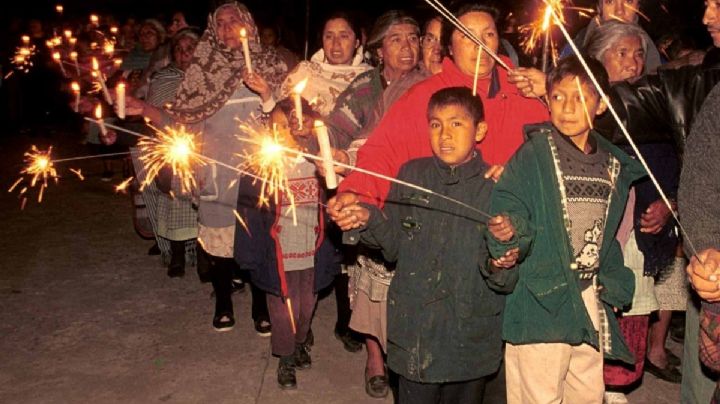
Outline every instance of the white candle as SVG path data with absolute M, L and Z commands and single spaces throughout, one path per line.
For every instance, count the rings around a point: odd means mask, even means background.
M 99 65 L 97 59 L 93 56 L 92 62 L 93 70 L 97 73 L 97 77 L 102 89 L 105 98 L 109 105 L 113 105 L 113 102 L 106 85 L 103 74 L 99 69 Z
M 307 83 L 308 79 L 309 78 L 305 78 L 296 85 L 293 89 L 293 97 L 295 108 L 295 114 L 298 121 L 298 130 L 303 130 L 303 121 L 302 110 L 301 95 Z
M 240 29 L 240 38 L 242 45 L 244 56 L 246 66 L 248 73 L 252 73 L 252 68 L 250 55 L 249 46 L 247 35 L 245 28 Z
M 30 37 L 27 35 L 23 35 L 21 38 L 23 44 L 28 45 L 30 42 Z
M 116 87 L 117 111 L 118 117 L 121 119 L 125 119 L 126 114 L 125 113 L 125 83 L 120 82 Z
M 314 123 L 316 135 L 317 135 L 320 152 L 320 156 L 323 160 L 323 166 L 325 174 L 326 185 L 328 189 L 335 189 L 337 186 L 337 180 L 333 164 L 332 151 L 326 126 L 324 125 L 322 121 L 316 120 Z
M 75 68 L 77 76 L 80 76 L 80 70 L 78 62 L 78 56 L 77 52 L 73 51 L 70 54 L 70 59 L 73 61 Z
M 53 60 L 54 60 L 57 62 L 64 77 L 67 77 L 67 74 L 64 68 L 63 63 L 60 52 L 54 52 L 52 56 Z
M 74 110 L 76 113 L 79 112 L 80 92 L 80 87 L 78 83 L 76 82 L 72 82 L 71 84 L 71 88 L 73 92 L 75 95 L 75 101 Z
M 104 124 L 104 122 L 102 116 L 102 108 L 101 104 L 97 104 L 95 111 L 95 117 L 96 117 L 99 128 L 103 137 L 107 136 L 107 130 Z

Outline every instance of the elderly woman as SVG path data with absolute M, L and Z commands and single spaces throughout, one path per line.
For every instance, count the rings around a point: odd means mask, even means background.
M 252 115 L 261 113 L 263 104 L 272 101 L 272 91 L 278 88 L 287 73 L 286 66 L 275 53 L 263 49 L 260 45 L 256 26 L 250 13 L 244 5 L 233 2 L 221 5 L 209 17 L 207 29 L 199 41 L 173 104 L 165 111 L 135 99 L 128 99 L 128 108 L 144 115 L 159 124 L 167 122 L 169 117 L 178 122 L 191 125 L 190 130 L 200 134 L 200 153 L 212 160 L 234 166 L 241 162 L 239 155 L 244 148 L 236 141 L 237 121 L 248 121 Z M 215 312 L 212 324 L 217 331 L 231 330 L 235 323 L 231 298 L 233 273 L 236 269 L 233 259 L 234 236 L 236 219 L 233 210 L 238 200 L 237 173 L 211 161 L 203 167 L 198 179 L 200 184 L 198 210 L 199 225 L 198 240 L 209 262 L 209 271 L 216 299 Z M 256 329 L 260 335 L 271 335 L 264 297 L 253 289 L 253 317 Z M 253 73 L 249 73 L 245 65 L 239 33 L 243 27 L 248 34 Z
M 283 84 L 280 98 L 284 98 L 291 94 L 294 87 L 301 81 L 307 79 L 307 83 L 301 95 L 313 104 L 313 108 L 323 116 L 327 116 L 333 109 L 338 97 L 358 75 L 367 71 L 372 67 L 363 62 L 363 49 L 360 44 L 361 32 L 356 22 L 347 13 L 339 12 L 330 15 L 323 24 L 322 38 L 322 47 L 312 56 L 310 60 L 299 63 L 289 75 Z
M 355 163 L 357 150 L 367 139 L 370 133 L 393 103 L 414 84 L 428 77 L 429 73 L 419 67 L 419 26 L 415 20 L 402 11 L 392 10 L 385 13 L 378 18 L 368 38 L 367 49 L 377 67 L 358 76 L 339 97 L 335 107 L 326 120 L 333 145 L 336 149 L 336 159 Z M 383 352 L 386 347 L 386 304 L 387 288 L 393 274 L 386 269 L 380 255 L 362 250 L 357 258 L 357 263 L 347 266 L 350 279 L 350 298 L 352 305 L 351 328 L 366 335 L 367 358 L 365 384 L 367 394 L 376 399 L 388 395 L 388 381 L 384 367 Z
M 597 0 L 596 8 L 598 13 L 590 22 L 587 26 L 580 30 L 573 41 L 580 48 L 586 47 L 594 31 L 605 23 L 611 21 L 618 21 L 638 25 L 638 18 L 640 14 L 640 4 L 641 0 Z M 653 42 L 648 39 L 646 46 L 646 66 L 647 72 L 655 72 L 662 62 L 659 51 Z M 560 56 L 566 56 L 572 54 L 572 49 L 569 44 L 562 51 Z
M 494 165 L 503 165 L 522 143 L 522 128 L 524 124 L 545 121 L 548 117 L 545 107 L 538 100 L 523 98 L 507 80 L 507 73 L 496 65 L 496 61 L 485 52 L 481 53 L 479 62 L 477 45 L 449 24 L 442 27 L 442 45 L 448 49 L 449 58 L 443 60 L 442 71 L 415 85 L 390 108 L 358 153 L 357 166 L 369 170 L 392 177 L 396 175 L 400 166 L 409 160 L 431 155 L 426 114 L 428 102 L 432 94 L 443 88 L 461 86 L 472 88 L 477 64 L 478 95 L 483 101 L 489 131 L 486 139 L 479 147 L 484 159 Z M 394 311 L 392 297 L 388 295 L 387 336 L 389 359 L 388 366 L 410 383 L 441 383 L 452 373 L 456 378 L 459 370 L 465 380 L 477 379 L 495 373 L 501 362 L 499 325 L 483 340 L 469 346 L 453 347 L 459 350 L 456 358 L 449 362 L 421 355 L 430 346 L 440 349 L 452 341 L 454 333 L 464 331 L 438 328 L 438 339 L 431 341 L 424 341 L 422 345 L 404 338 L 406 331 L 397 328 L 395 319 L 403 314 Z M 329 202 L 328 213 L 342 227 L 359 224 L 351 209 L 360 199 L 381 206 L 390 187 L 387 181 L 354 171 L 340 185 L 338 196 Z M 494 8 L 473 4 L 463 7 L 454 14 L 493 51 L 497 51 L 499 44 L 498 32 L 495 23 L 497 12 Z M 423 358 L 423 367 L 408 369 L 403 365 L 412 361 L 409 355 Z M 419 308 L 428 303 L 423 296 L 416 296 Z
M 435 16 L 425 23 L 423 35 L 421 39 L 422 61 L 424 69 L 433 74 L 438 73 L 442 70 L 442 49 L 440 42 L 442 23 L 441 17 Z
M 670 220 L 670 213 L 651 182 L 647 180 L 634 185 L 617 238 L 623 248 L 626 265 L 632 269 L 635 275 L 635 292 L 631 309 L 623 314 L 619 321 L 621 331 L 636 360 L 635 366 L 631 368 L 612 362 L 605 363 L 605 382 L 607 386 L 605 401 L 609 403 L 623 403 L 628 401 L 620 390 L 640 380 L 644 368 L 664 380 L 679 382 L 681 375 L 673 366 L 669 366 L 665 357 L 664 339 L 660 345 L 662 365 L 656 365 L 659 354 L 651 349 L 649 354 L 655 357 L 645 359 L 649 314 L 659 308 L 654 289 L 654 276 L 665 269 L 674 267 L 677 238 L 672 230 L 673 224 Z M 649 39 L 646 33 L 636 25 L 617 21 L 609 21 L 595 29 L 587 40 L 586 53 L 603 64 L 611 82 L 636 79 L 644 74 L 646 50 Z M 672 198 L 676 198 L 679 169 L 677 156 L 671 143 L 641 145 L 640 150 L 666 192 Z M 675 294 L 682 294 L 685 285 L 676 285 Z M 688 296 L 684 295 L 676 299 L 684 303 Z M 682 284 L 682 265 L 679 278 Z M 626 148 L 629 153 L 634 154 L 631 149 Z

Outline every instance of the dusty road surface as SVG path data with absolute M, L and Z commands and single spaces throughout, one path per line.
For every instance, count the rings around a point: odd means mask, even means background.
M 50 186 L 41 205 L 31 200 L 21 212 L 17 198 L 5 191 L 16 178 L 23 152 L 30 144 L 55 145 L 58 157 L 78 156 L 88 153 L 75 134 L 60 134 L 36 138 L 0 137 L 0 281 L 0 403 L 145 403 L 156 402 L 183 403 L 391 403 L 393 399 L 375 400 L 366 397 L 363 384 L 364 352 L 353 354 L 344 351 L 332 333 L 335 317 L 334 297 L 320 301 L 313 327 L 316 342 L 312 352 L 313 368 L 298 372 L 298 390 L 281 392 L 274 379 L 278 360 L 270 355 L 269 339 L 257 336 L 250 320 L 249 293 L 234 295 L 237 325 L 231 332 L 219 333 L 212 329 L 213 302 L 210 285 L 200 283 L 192 267 L 183 279 L 168 279 L 157 258 L 146 255 L 151 243 L 138 237 L 131 226 L 129 197 L 113 193 L 113 185 L 123 180 L 118 173 L 111 183 L 100 182 L 101 164 L 96 160 L 60 165 L 61 183 Z M 645 376 L 644 384 L 630 396 L 631 403 L 679 403 L 679 387 Z M 81 168 L 87 179 L 80 181 L 66 168 Z

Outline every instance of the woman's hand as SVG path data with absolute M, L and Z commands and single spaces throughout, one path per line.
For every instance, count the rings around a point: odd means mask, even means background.
M 272 93 L 269 85 L 264 78 L 260 75 L 254 72 L 250 74 L 247 70 L 243 70 L 242 79 L 246 86 L 254 92 L 258 93 L 261 97 L 263 102 L 267 101 L 272 97 Z
M 709 248 L 698 253 L 697 257 L 693 256 L 686 270 L 690 283 L 698 293 L 700 297 L 710 302 L 716 302 L 720 301 L 720 275 L 718 271 L 720 268 L 720 250 L 713 248 Z
M 143 115 L 145 108 L 146 103 L 143 101 L 129 95 L 126 95 L 125 100 L 125 112 L 126 116 L 132 116 Z M 118 107 L 116 101 L 113 106 L 116 112 Z
M 509 72 L 508 81 L 516 86 L 521 95 L 528 98 L 545 96 L 546 92 L 546 75 L 541 71 L 534 68 L 518 68 Z
M 671 211 L 662 200 L 655 200 L 640 217 L 640 230 L 642 233 L 657 234 L 661 231 L 671 217 Z

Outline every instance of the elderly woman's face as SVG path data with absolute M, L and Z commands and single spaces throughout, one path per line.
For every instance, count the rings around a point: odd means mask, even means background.
M 635 22 L 637 13 L 639 12 L 639 0 L 601 0 L 600 5 L 600 16 L 602 21 L 617 20 L 630 23 Z
M 197 44 L 197 40 L 193 39 L 194 38 L 188 36 L 184 36 L 178 40 L 173 49 L 173 58 L 176 64 L 180 69 L 184 71 L 188 68 L 194 52 L 195 48 Z
M 237 49 L 241 47 L 242 43 L 240 39 L 240 32 L 242 28 L 248 29 L 248 27 L 244 27 L 239 10 L 232 7 L 226 7 L 219 9 L 216 15 L 216 31 L 218 40 L 231 49 Z M 254 39 L 249 36 L 249 40 Z
M 386 68 L 390 68 L 399 72 L 406 72 L 414 68 L 418 64 L 419 48 L 419 33 L 418 27 L 412 24 L 396 24 L 391 25 L 383 39 L 382 46 L 379 51 Z
M 139 43 L 144 52 L 149 52 L 154 51 L 160 44 L 160 39 L 158 33 L 151 25 L 147 24 L 143 25 L 139 32 Z
M 473 11 L 463 15 L 458 19 L 472 32 L 491 50 L 496 54 L 499 44 L 499 38 L 496 26 L 491 15 L 484 12 Z M 478 53 L 478 46 L 469 38 L 456 29 L 451 36 L 450 48 L 450 52 L 457 67 L 466 75 L 474 75 Z M 489 76 L 495 64 L 495 60 L 486 52 L 483 50 L 480 55 L 480 61 L 478 67 L 478 77 L 483 78 Z
M 610 82 L 614 82 L 636 78 L 642 74 L 645 62 L 645 55 L 640 37 L 633 35 L 620 38 L 602 55 L 602 62 L 608 74 Z
M 437 73 L 441 68 L 442 57 L 440 41 L 441 31 L 441 23 L 439 19 L 433 19 L 428 23 L 426 31 L 422 39 L 422 60 L 427 70 L 433 73 Z
M 359 45 L 359 41 L 351 27 L 345 19 L 339 18 L 335 18 L 327 21 L 324 27 L 322 37 L 323 49 L 328 63 L 334 65 L 345 65 L 350 64 L 354 55 L 356 49 Z

